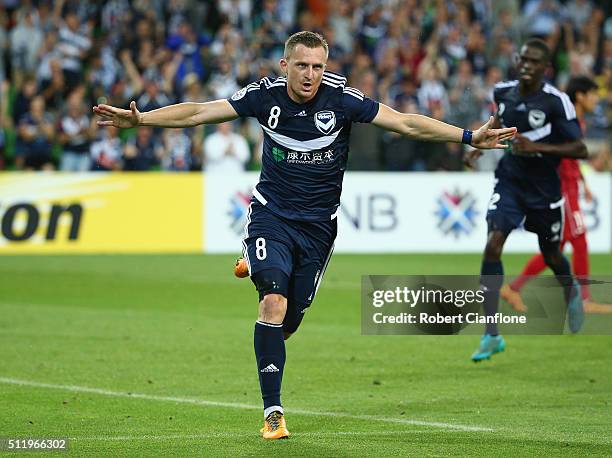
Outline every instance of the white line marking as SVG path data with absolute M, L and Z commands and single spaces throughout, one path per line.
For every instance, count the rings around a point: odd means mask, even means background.
M 72 441 L 127 441 L 150 440 L 156 441 L 173 440 L 181 440 L 220 439 L 236 439 L 254 437 L 258 437 L 259 433 L 237 433 L 214 433 L 187 435 L 180 434 L 172 435 L 154 435 L 132 436 L 104 436 L 74 437 L 68 438 Z M 411 429 L 413 430 L 383 431 L 340 431 L 332 432 L 331 431 L 291 433 L 291 437 L 336 437 L 346 436 L 350 437 L 355 436 L 386 436 L 410 434 L 436 434 L 436 431 Z M 462 432 L 456 430 L 452 432 Z
M 97 394 L 106 396 L 157 401 L 172 402 L 184 404 L 251 410 L 262 410 L 261 406 L 257 406 L 239 403 L 234 403 L 191 398 L 153 395 L 129 392 L 118 392 L 96 388 L 71 385 L 64 385 L 44 383 L 10 378 L 0 377 L 0 383 L 22 386 L 27 386 L 77 392 Z M 292 408 L 287 413 L 300 415 L 342 418 L 417 426 L 421 426 L 469 432 L 491 432 L 495 430 L 488 427 L 456 424 L 441 422 L 434 422 L 388 417 L 384 417 L 369 415 L 357 415 L 339 412 L 312 411 Z

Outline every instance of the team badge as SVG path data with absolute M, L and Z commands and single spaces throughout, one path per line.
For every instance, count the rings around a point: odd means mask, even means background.
M 245 87 L 237 91 L 231 96 L 231 100 L 236 101 L 241 99 L 242 98 L 243 98 L 247 91 L 247 88 Z
M 539 110 L 530 110 L 528 114 L 528 121 L 530 126 L 534 129 L 541 128 L 544 124 L 546 119 L 546 115 L 543 111 Z
M 335 112 L 327 110 L 315 113 L 314 118 L 316 128 L 321 132 L 326 135 L 330 134 L 336 124 Z

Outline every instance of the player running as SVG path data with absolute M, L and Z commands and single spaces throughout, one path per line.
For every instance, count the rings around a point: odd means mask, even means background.
M 499 163 L 495 172 L 495 187 L 487 211 L 488 236 L 481 268 L 481 286 L 485 293 L 484 309 L 487 316 L 492 316 L 498 311 L 499 293 L 503 283 L 503 269 L 501 258 L 504 244 L 509 234 L 523 223 L 526 230 L 537 234 L 539 246 L 545 263 L 549 266 L 562 286 L 568 308 L 569 329 L 573 332 L 578 332 L 584 319 L 583 307 L 579 285 L 571 275 L 569 263 L 560 250 L 563 222 L 563 200 L 557 168 L 562 157 L 575 158 L 586 158 L 587 151 L 576 116 L 576 111 L 568 96 L 543 80 L 544 73 L 550 62 L 550 52 L 545 42 L 536 38 L 527 40 L 522 47 L 518 64 L 519 80 L 499 83 L 495 86 L 494 97 L 497 107 L 497 124 L 517 126 L 519 132 L 514 139 L 511 151 L 505 154 Z M 505 350 L 505 341 L 498 331 L 497 323 L 488 323 L 478 349 L 472 354 L 472 360 L 476 362 L 489 358 L 494 354 Z M 471 159 L 478 156 L 478 151 L 470 154 Z
M 581 280 L 589 280 L 589 265 L 586 232 L 583 215 L 579 203 L 579 191 L 581 182 L 587 202 L 592 201 L 592 195 L 580 170 L 579 160 L 566 158 L 561 160 L 559 171 L 561 182 L 561 189 L 564 200 L 564 229 L 559 250 L 563 250 L 564 245 L 568 242 L 572 245 L 572 265 L 574 275 Z M 576 110 L 577 118 L 583 133 L 586 133 L 585 114 L 593 112 L 598 102 L 597 85 L 590 77 L 580 76 L 570 80 L 566 91 Z M 526 312 L 527 308 L 522 299 L 520 291 L 530 278 L 539 274 L 547 267 L 542 254 L 531 257 L 520 275 L 510 284 L 504 285 L 500 292 L 501 298 L 507 301 L 516 311 Z M 598 313 L 612 313 L 612 305 L 595 303 L 591 298 L 588 282 L 581 282 L 581 290 L 585 312 Z
M 259 310 L 254 332 L 254 346 L 264 410 L 264 426 L 261 431 L 265 439 L 278 439 L 288 437 L 281 399 L 281 384 L 286 357 L 284 340 L 297 330 L 320 285 L 334 246 L 342 181 L 347 161 L 349 136 L 352 123 L 373 123 L 379 127 L 422 140 L 463 143 L 479 148 L 498 148 L 515 134 L 516 128 L 492 129 L 493 117 L 477 131 L 471 132 L 421 115 L 400 113 L 348 86 L 344 77 L 325 70 L 329 47 L 321 35 L 305 31 L 294 34 L 285 43 L 284 57 L 280 61 L 282 76 L 275 79 L 265 78 L 246 86 L 227 99 L 201 103 L 182 103 L 143 113 L 139 112 L 132 101 L 129 111 L 102 104 L 94 107 L 94 112 L 106 119 L 98 122 L 101 126 L 132 127 L 139 126 L 184 127 L 229 121 L 241 117 L 256 117 L 264 132 L 262 170 L 249 208 L 243 243 L 244 255 L 250 276 L 259 294 Z

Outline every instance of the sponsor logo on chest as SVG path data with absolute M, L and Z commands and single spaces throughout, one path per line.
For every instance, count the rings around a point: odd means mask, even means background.
M 287 163 L 292 164 L 323 164 L 333 162 L 334 158 L 334 153 L 332 149 L 324 151 L 302 152 L 290 151 L 287 156 Z
M 326 164 L 334 161 L 334 151 L 331 149 L 306 152 L 301 152 L 289 150 L 290 151 L 285 151 L 278 147 L 273 147 L 271 151 L 273 160 L 276 162 L 280 162 L 284 161 L 288 164 L 312 164 L 310 165 Z

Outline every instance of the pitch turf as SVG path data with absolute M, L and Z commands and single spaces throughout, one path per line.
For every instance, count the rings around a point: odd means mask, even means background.
M 508 350 L 490 362 L 474 365 L 469 359 L 478 337 L 360 336 L 360 274 L 478 273 L 479 255 L 335 256 L 316 300 L 299 332 L 288 343 L 283 397 L 292 438 L 286 441 L 264 442 L 257 433 L 261 423 L 260 398 L 252 346 L 252 331 L 256 310 L 256 295 L 250 282 L 231 277 L 232 256 L 148 256 L 2 257 L 0 264 L 0 437 L 70 437 L 71 454 L 98 456 L 193 456 L 281 454 L 291 456 L 387 456 L 612 454 L 612 336 L 508 337 Z M 593 274 L 612 274 L 611 256 L 592 256 Z M 505 256 L 506 272 L 517 272 L 526 256 Z

